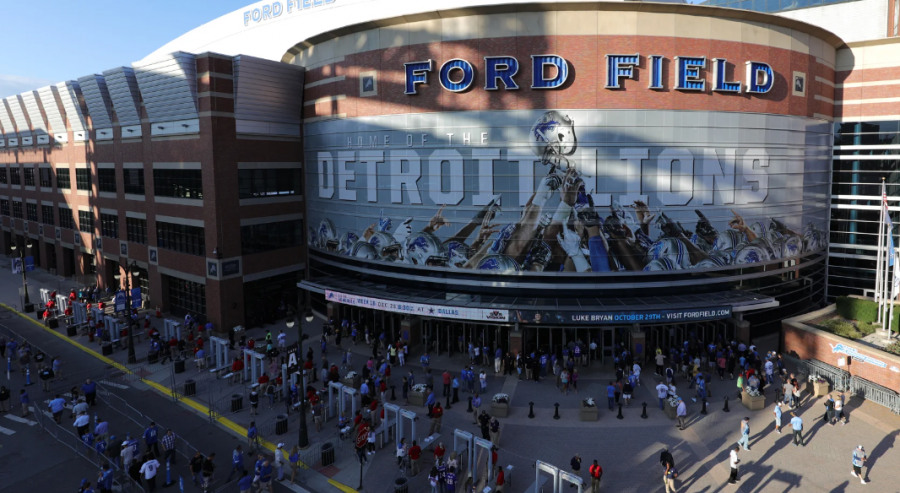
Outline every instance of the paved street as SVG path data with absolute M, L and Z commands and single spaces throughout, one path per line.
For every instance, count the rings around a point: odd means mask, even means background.
M 851 474 L 850 456 L 855 445 L 863 444 L 871 457 L 866 491 L 896 492 L 896 465 L 900 454 L 894 447 L 900 419 L 879 406 L 851 398 L 848 406 L 850 425 L 833 427 L 822 424 L 822 400 L 805 402 L 799 413 L 804 420 L 808 445 L 802 448 L 792 447 L 789 431 L 777 435 L 772 427 L 771 393 L 764 411 L 750 412 L 732 398 L 737 395 L 733 380 L 713 381 L 707 415 L 700 415 L 701 405 L 689 401 L 688 430 L 681 432 L 655 405 L 653 369 L 644 372 L 644 384 L 635 393 L 634 405 L 624 411 L 622 421 L 606 408 L 602 392 L 613 373 L 597 366 L 580 369 L 579 394 L 562 395 L 551 377 L 538 383 L 490 375 L 482 409 L 490 410 L 490 397 L 501 391 L 511 397 L 510 417 L 502 419 L 500 465 L 514 465 L 513 482 L 505 491 L 521 493 L 534 482 L 533 463 L 537 458 L 566 470 L 573 455 L 578 452 L 584 460 L 581 476 L 587 480 L 587 466 L 596 458 L 605 471 L 601 486 L 608 491 L 663 491 L 658 455 L 664 445 L 673 452 L 679 472 L 679 491 L 711 492 L 849 491 L 863 487 Z M 154 391 L 146 383 L 114 370 L 87 352 L 25 319 L 0 312 L 0 324 L 27 337 L 48 352 L 62 355 L 69 373 L 84 369 L 82 377 L 90 376 L 108 382 L 107 388 L 164 427 L 169 426 L 203 452 L 217 451 L 222 473 L 239 430 L 250 422 L 247 410 L 227 417 L 237 428 L 212 424 L 191 407 L 176 403 Z M 14 433 L 0 435 L 0 478 L 4 484 L 69 490 L 92 471 L 83 472 L 87 462 L 38 433 L 36 427 L 0 417 L 0 426 Z M 305 488 L 312 491 L 335 491 L 340 484 L 346 492 L 359 484 L 358 468 L 349 445 L 338 452 L 335 465 L 310 464 L 322 473 L 312 475 Z M 390 444 L 370 458 L 363 477 L 364 491 L 391 492 L 399 470 Z M 751 452 L 741 451 L 741 484 L 725 485 L 728 476 L 727 453 L 738 437 L 739 420 L 745 416 L 751 417 Z M 467 393 L 461 393 L 461 401 L 445 413 L 441 441 L 451 451 L 454 427 L 481 435 L 467 411 Z M 580 400 L 588 396 L 599 398 L 600 420 L 589 423 L 579 421 Z M 172 376 L 169 365 L 144 365 L 145 381 L 169 385 Z M 141 431 L 136 423 L 101 407 L 99 413 L 113 424 L 116 433 Z M 0 301 L 14 304 L 18 279 L 4 270 L 0 277 Z M 436 383 L 444 367 L 457 371 L 469 358 L 443 355 L 432 359 Z M 410 492 L 430 491 L 425 481 L 433 459 L 430 452 L 423 454 L 422 473 L 412 479 Z M 224 395 L 242 386 L 214 379 L 208 392 Z M 306 325 L 318 361 L 321 321 Z M 406 407 L 420 414 L 416 429 L 420 438 L 428 432 L 429 422 L 424 408 Z M 359 368 L 371 352 L 363 343 L 354 347 L 354 367 Z M 423 377 L 418 364 L 393 371 L 395 382 L 412 369 L 419 382 Z M 313 444 L 336 431 L 331 420 L 320 435 L 310 428 Z M 296 421 L 292 421 L 285 441 L 289 449 L 296 439 Z M 20 376 L 12 374 L 11 388 L 16 394 L 23 383 Z M 37 385 L 30 387 L 32 401 L 45 401 Z M 264 408 L 260 422 L 283 410 Z M 73 340 L 91 350 L 98 347 L 80 336 Z M 693 395 L 679 379 L 679 394 L 688 399 Z M 648 403 L 648 419 L 640 419 L 642 401 Z M 730 414 L 722 411 L 726 394 L 730 399 Z M 534 402 L 535 418 L 528 418 L 528 402 Z M 124 363 L 125 351 L 117 351 L 112 357 Z M 559 403 L 560 420 L 553 419 L 554 403 Z M 200 374 L 189 362 L 187 376 Z M 74 375 L 59 388 L 76 384 Z M 331 345 L 328 357 L 335 358 L 338 350 Z M 198 394 L 195 401 L 201 405 L 209 400 Z M 265 331 L 258 329 L 249 336 L 262 337 Z M 16 463 L 29 464 L 28 468 L 8 467 Z M 40 473 L 53 467 L 54 475 Z M 403 403 L 398 389 L 396 404 Z M 418 362 L 418 355 L 412 355 L 409 361 Z M 295 341 L 296 334 L 286 331 Z

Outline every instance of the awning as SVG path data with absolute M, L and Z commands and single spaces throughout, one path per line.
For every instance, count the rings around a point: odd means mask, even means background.
M 655 323 L 660 324 L 704 321 L 730 318 L 735 312 L 745 312 L 778 306 L 779 302 L 773 298 L 746 291 L 736 290 L 709 293 L 631 298 L 596 298 L 592 297 L 562 298 L 513 297 L 487 294 L 455 293 L 411 288 L 337 276 L 331 276 L 302 281 L 298 286 L 302 289 L 324 294 L 328 301 L 359 307 L 427 317 L 475 321 L 554 325 Z

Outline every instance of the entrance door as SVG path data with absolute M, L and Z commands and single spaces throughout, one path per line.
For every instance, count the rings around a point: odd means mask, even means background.
M 615 344 L 615 338 L 616 328 L 612 327 L 603 327 L 602 332 L 600 349 L 601 351 L 601 365 L 613 364 L 614 360 Z

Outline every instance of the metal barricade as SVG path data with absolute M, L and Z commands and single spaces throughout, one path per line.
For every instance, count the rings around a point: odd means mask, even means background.
M 886 407 L 896 414 L 900 414 L 900 394 L 878 384 L 853 375 L 850 382 L 851 392 L 855 395 Z
M 806 360 L 808 371 L 807 375 L 821 377 L 828 381 L 832 389 L 836 391 L 847 391 L 851 389 L 851 376 L 849 372 L 814 359 Z

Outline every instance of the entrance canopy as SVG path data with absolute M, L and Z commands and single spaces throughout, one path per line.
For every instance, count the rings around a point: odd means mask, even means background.
M 592 297 L 556 298 L 519 297 L 434 291 L 369 282 L 353 278 L 332 276 L 303 281 L 297 285 L 303 289 L 324 294 L 326 301 L 365 308 L 428 317 L 487 322 L 551 325 L 569 325 L 588 324 L 592 325 L 653 324 L 677 323 L 723 319 L 732 317 L 734 313 L 745 312 L 778 306 L 778 302 L 773 298 L 739 290 L 671 296 L 649 296 L 637 298 L 596 298 Z

